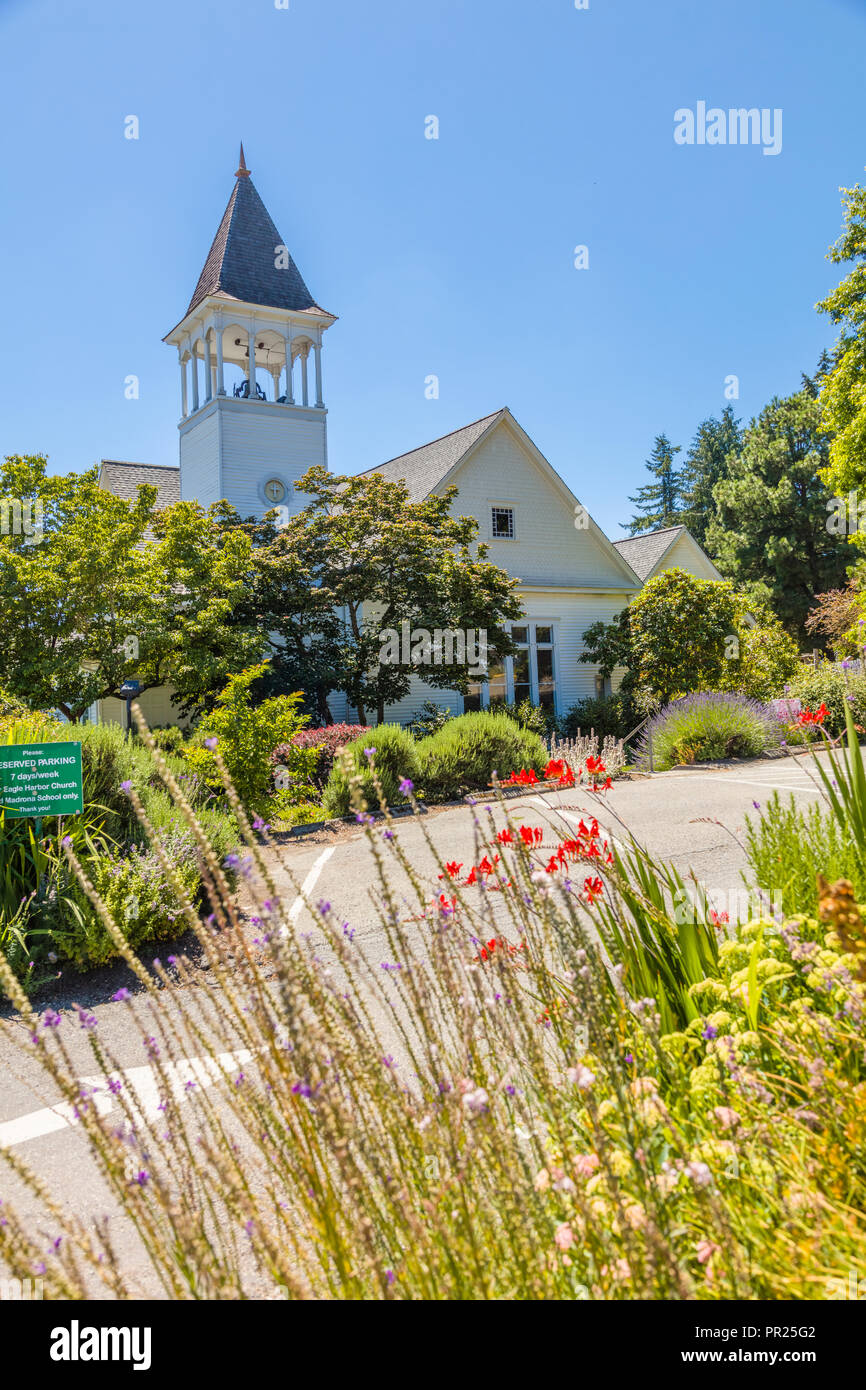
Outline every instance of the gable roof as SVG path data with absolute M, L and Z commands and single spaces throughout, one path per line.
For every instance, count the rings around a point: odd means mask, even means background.
M 686 535 L 693 545 L 704 554 L 708 562 L 712 565 L 710 558 L 684 525 L 679 525 L 631 537 L 613 541 L 615 547 L 638 575 L 642 581 L 646 581 L 670 549 L 682 535 Z
M 241 145 L 241 160 L 234 187 L 187 310 L 188 315 L 206 296 L 220 294 L 239 301 L 282 309 L 317 313 L 332 317 L 315 302 L 291 256 L 286 267 L 276 268 L 277 248 L 285 244 L 253 183 L 245 164 Z
M 462 464 L 488 434 L 505 422 L 537 466 L 568 504 L 577 504 L 577 498 L 513 416 L 507 406 L 462 428 L 376 467 L 364 471 L 359 477 L 380 473 L 390 482 L 403 481 L 407 482 L 410 502 L 421 501 L 442 485 L 449 483 Z M 587 513 L 590 533 L 620 568 L 624 589 L 638 589 L 641 582 L 625 557 L 616 548 Z
M 435 489 L 478 441 L 489 428 L 507 415 L 508 411 L 504 408 L 418 448 L 365 471 L 359 476 L 369 476 L 375 473 L 381 474 L 390 482 L 405 480 L 409 491 L 409 500 L 413 502 L 423 501 Z
M 137 496 L 137 490 L 140 485 L 153 485 L 157 487 L 156 507 L 161 509 L 181 500 L 179 467 L 155 465 L 102 459 L 98 478 L 99 486 L 125 501 L 134 501 Z

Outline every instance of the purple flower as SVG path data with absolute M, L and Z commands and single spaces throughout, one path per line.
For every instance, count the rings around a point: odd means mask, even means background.
M 391 829 L 387 829 L 383 831 L 383 840 L 389 841 L 394 839 L 394 833 Z
M 706 1040 L 711 1040 L 716 1038 L 718 1034 L 718 1030 L 711 1024 L 707 1023 L 701 1035 Z
M 122 1082 L 117 1078 L 111 1078 L 108 1083 L 108 1089 L 113 1094 L 118 1094 L 122 1089 Z
M 131 780 L 127 779 L 120 784 L 122 790 L 128 795 L 131 793 L 132 788 L 132 784 Z
M 752 804 L 755 810 L 760 811 L 761 807 L 760 803 L 756 800 L 753 799 Z
M 123 1002 L 129 999 L 130 995 L 129 991 L 126 987 L 121 987 L 111 997 L 114 1002 Z
M 399 790 L 402 795 L 408 795 L 414 788 L 413 782 L 408 778 L 403 778 L 399 784 Z
M 225 858 L 223 866 L 231 869 L 237 867 L 240 861 L 238 855 L 234 853 L 230 853 Z
M 323 916 L 327 915 L 331 910 L 331 906 L 330 902 L 323 900 L 319 900 L 317 906 L 319 913 Z
M 393 1269 L 388 1268 L 385 1272 L 386 1280 L 389 1286 L 393 1284 L 395 1280 L 396 1276 Z
M 627 1065 L 634 1065 L 634 1056 L 630 1053 L 626 1053 L 624 1059 Z
M 81 1027 L 88 1030 L 97 1027 L 98 1020 L 93 1014 L 88 1012 L 82 1008 L 79 1008 L 78 1013 L 79 1022 Z
M 364 751 L 365 756 L 369 759 L 371 759 L 375 756 L 376 750 L 375 748 L 365 748 Z
M 72 846 L 72 837 L 68 834 L 62 838 L 62 844 L 65 846 Z
M 43 1027 L 47 1028 L 60 1026 L 61 1018 L 60 1014 L 51 1009 L 47 1009 L 43 1014 L 41 1019 Z
M 141 1169 L 136 1176 L 135 1181 L 139 1186 L 144 1187 L 149 1180 L 149 1176 L 148 1171 Z
M 204 745 L 211 750 L 216 749 L 218 743 L 218 740 L 216 736 L 204 739 Z

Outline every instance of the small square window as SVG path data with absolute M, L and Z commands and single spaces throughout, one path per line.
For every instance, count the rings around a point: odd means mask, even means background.
M 495 506 L 492 509 L 492 537 L 499 539 L 509 539 L 514 538 L 514 508 Z
M 553 639 L 552 636 L 552 628 L 548 626 L 536 626 L 536 644 L 551 644 Z

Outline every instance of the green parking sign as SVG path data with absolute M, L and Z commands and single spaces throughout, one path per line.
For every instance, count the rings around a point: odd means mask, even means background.
M 0 809 L 10 818 L 57 816 L 72 814 L 83 811 L 81 744 L 77 742 L 55 742 L 14 745 L 0 745 Z

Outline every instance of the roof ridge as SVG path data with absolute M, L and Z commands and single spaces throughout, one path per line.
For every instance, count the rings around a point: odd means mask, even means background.
M 506 406 L 455 429 L 411 449 L 405 451 L 363 472 L 374 472 L 409 455 L 430 447 L 488 420 L 493 420 L 496 416 L 505 414 L 508 410 Z
M 687 530 L 683 522 L 676 525 L 651 531 L 642 532 L 630 536 L 618 538 L 612 542 L 615 545 L 643 540 L 677 530 Z

